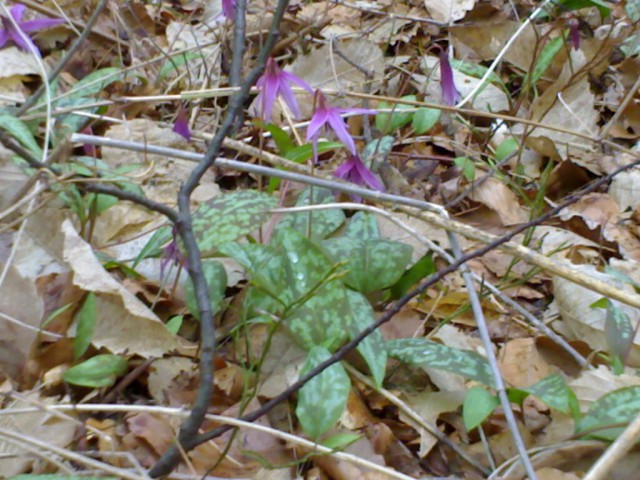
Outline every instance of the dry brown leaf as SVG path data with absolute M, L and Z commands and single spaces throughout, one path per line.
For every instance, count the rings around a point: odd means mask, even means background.
M 525 222 L 528 220 L 529 216 L 525 207 L 521 206 L 517 195 L 502 182 L 496 178 L 490 177 L 472 190 L 470 198 L 475 201 L 483 204 L 498 213 L 504 226 L 508 226 Z
M 425 7 L 428 11 L 433 19 L 441 23 L 450 24 L 465 17 L 468 12 L 473 9 L 476 0 L 424 0 Z
M 77 234 L 70 221 L 65 221 L 62 226 L 62 232 L 64 236 L 64 260 L 68 263 L 74 274 L 74 284 L 86 291 L 96 293 L 96 325 L 92 343 L 99 348 L 104 347 L 115 353 L 134 353 L 143 357 L 160 356 L 169 351 L 177 348 L 178 344 L 175 338 L 153 312 L 104 270 L 96 258 L 90 246 Z
M 0 416 L 0 427 L 6 429 L 25 438 L 32 438 L 60 448 L 67 448 L 74 438 L 78 424 L 72 412 L 67 412 L 67 418 L 54 415 L 44 409 L 33 412 L 14 414 L 7 414 Z M 44 463 L 40 458 L 21 448 L 4 440 L 0 440 L 0 471 L 5 479 L 24 473 L 44 473 L 48 462 Z M 5 414 L 12 409 L 31 408 L 35 404 L 45 406 L 57 404 L 58 399 L 41 397 L 38 393 L 31 393 L 26 395 L 25 400 L 17 399 L 4 408 Z
M 608 351 L 605 329 L 606 310 L 602 309 L 591 308 L 590 305 L 600 299 L 601 295 L 560 277 L 553 277 L 553 285 L 555 300 L 564 323 L 568 328 L 574 339 L 584 340 L 593 350 Z M 620 288 L 633 292 L 630 286 L 625 286 L 607 274 L 597 271 L 595 267 L 588 265 L 574 265 L 575 268 L 588 275 L 607 283 L 616 285 Z M 626 363 L 635 367 L 640 366 L 640 336 L 636 335 Z M 618 308 L 625 312 L 632 321 L 636 321 L 640 313 L 636 308 L 621 304 L 617 304 Z
M 500 370 L 505 381 L 517 388 L 528 387 L 541 380 L 554 372 L 554 370 L 538 352 L 535 339 L 531 338 L 521 338 L 508 341 L 501 350 L 499 356 L 499 362 Z

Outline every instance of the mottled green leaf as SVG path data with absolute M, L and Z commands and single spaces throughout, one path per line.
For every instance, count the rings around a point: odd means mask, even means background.
M 412 123 L 412 126 L 415 132 L 415 134 L 420 135 L 425 133 L 432 129 L 436 125 L 439 120 L 441 114 L 440 110 L 431 108 L 421 107 L 415 112 Z
M 409 112 L 402 112 L 408 109 L 412 110 L 416 108 L 412 106 L 404 104 L 390 104 L 386 102 L 382 102 L 378 105 L 380 109 L 393 109 L 393 112 L 377 112 L 375 119 L 375 127 L 383 134 L 389 134 L 411 122 L 413 115 L 413 111 Z M 403 100 L 414 101 L 418 100 L 415 95 L 408 95 L 401 98 Z
M 616 390 L 605 395 L 592 404 L 591 408 L 577 424 L 576 431 L 579 434 L 584 434 L 593 437 L 608 440 L 615 440 L 624 429 L 626 425 L 634 419 L 640 412 L 640 387 L 634 386 Z M 615 427 L 607 428 L 614 425 Z
M 521 389 L 537 397 L 549 406 L 568 414 L 570 410 L 570 400 L 568 387 L 563 377 L 557 374 L 551 374 L 530 387 L 523 388 Z
M 313 439 L 317 439 L 332 428 L 343 413 L 350 391 L 351 385 L 348 375 L 340 362 L 334 364 L 312 379 L 300 389 L 298 396 L 298 403 L 296 409 L 296 414 L 304 431 Z M 315 347 L 310 350 L 306 361 L 301 372 L 302 376 L 314 367 L 326 360 L 331 356 L 330 352 L 321 347 Z
M 464 74 L 478 79 L 482 79 L 488 70 L 488 68 L 479 64 L 467 62 L 457 59 L 451 57 L 450 62 L 452 68 Z M 501 79 L 495 72 L 491 72 L 487 80 L 500 86 L 504 86 Z
M 448 371 L 482 383 L 494 389 L 494 381 L 488 361 L 476 352 L 458 349 L 439 344 L 423 338 L 404 338 L 402 339 L 395 339 L 387 342 L 387 351 L 388 355 L 405 363 Z
M 77 316 L 77 324 L 76 335 L 74 341 L 74 353 L 73 357 L 76 361 L 86 352 L 92 341 L 94 333 L 96 320 L 96 300 L 94 292 L 89 292 L 86 297 L 80 310 Z
M 625 358 L 629 351 L 633 343 L 634 333 L 634 329 L 626 313 L 617 306 L 615 302 L 609 300 L 605 322 L 605 333 L 610 354 Z
M 287 228 L 295 229 L 312 240 L 320 240 L 326 237 L 335 231 L 342 225 L 346 218 L 344 212 L 338 208 L 309 212 L 289 213 L 281 220 L 276 229 L 276 231 Z M 306 188 L 299 196 L 295 206 L 302 206 L 323 204 L 336 202 L 334 196 L 329 190 L 317 188 Z
M 610 5 L 606 2 L 602 0 L 558 0 L 558 4 L 559 4 L 562 12 L 576 10 L 593 7 L 597 8 L 602 17 L 605 18 L 609 16 L 611 9 Z
M 345 261 L 348 273 L 344 280 L 347 285 L 363 293 L 368 293 L 388 288 L 399 280 L 411 258 L 412 247 L 403 243 L 380 239 L 360 240 L 348 237 L 339 237 L 325 240 L 322 245 L 329 257 L 336 263 Z
M 625 3 L 625 10 L 629 18 L 632 22 L 636 22 L 640 21 L 640 0 L 627 0 Z
M 213 254 L 221 244 L 233 241 L 240 237 L 256 231 L 269 217 L 268 210 L 277 207 L 277 198 L 254 190 L 236 190 L 236 191 L 222 195 L 202 204 L 193 215 L 193 230 L 202 253 L 205 256 Z
M 477 427 L 492 414 L 495 409 L 500 403 L 496 395 L 489 392 L 484 388 L 476 386 L 467 391 L 463 406 L 463 420 L 466 430 L 470 431 Z
M 375 239 L 380 238 L 380 233 L 378 223 L 375 215 L 365 211 L 360 211 L 351 217 L 344 232 L 343 236 L 354 239 L 361 240 Z
M 203 272 L 209 288 L 209 295 L 211 304 L 211 308 L 214 315 L 219 311 L 223 300 L 227 285 L 227 275 L 224 267 L 220 262 L 211 260 L 206 260 L 202 262 Z M 199 320 L 200 318 L 199 310 L 195 294 L 195 290 L 192 282 L 188 281 L 185 287 L 185 299 L 187 307 L 192 315 Z
M 387 361 L 387 354 L 383 337 L 379 329 L 368 335 L 356 348 L 367 364 L 377 387 L 381 387 L 384 379 Z M 374 312 L 368 300 L 361 293 L 350 290 L 347 292 L 352 312 L 351 321 L 348 325 L 349 335 L 351 340 L 376 321 Z
M 100 388 L 112 386 L 118 377 L 125 373 L 128 365 L 127 360 L 117 355 L 105 354 L 101 354 L 93 357 L 65 371 L 63 375 L 63 380 L 68 383 L 81 386 L 93 388 Z

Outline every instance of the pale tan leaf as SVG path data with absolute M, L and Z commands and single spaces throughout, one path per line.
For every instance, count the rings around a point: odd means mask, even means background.
M 432 18 L 436 21 L 449 24 L 461 19 L 475 6 L 475 0 L 424 0 L 425 7 L 429 12 Z
M 69 220 L 61 224 L 64 237 L 64 258 L 74 273 L 74 284 L 87 291 L 96 293 L 96 326 L 92 344 L 99 348 L 104 347 L 115 353 L 134 353 L 144 357 L 159 356 L 177 347 L 177 341 L 155 314 L 143 303 L 118 282 L 100 265 L 91 248 L 77 233 Z

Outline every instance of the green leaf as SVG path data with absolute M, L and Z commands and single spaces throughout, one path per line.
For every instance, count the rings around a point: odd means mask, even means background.
M 439 120 L 441 114 L 441 110 L 423 107 L 420 107 L 415 113 L 413 118 L 412 125 L 416 135 L 420 135 L 425 133 L 429 131 L 436 125 Z
M 227 285 L 227 276 L 224 266 L 218 261 L 209 260 L 202 262 L 203 272 L 207 282 L 211 304 L 212 312 L 214 316 L 220 309 L 223 300 Z M 185 287 L 185 299 L 187 307 L 192 315 L 196 318 L 200 319 L 199 311 L 194 289 L 193 282 L 189 280 Z
M 640 0 L 627 0 L 625 4 L 625 10 L 630 20 L 634 23 L 640 21 Z
M 475 177 L 475 164 L 471 158 L 465 157 L 458 157 L 453 160 L 455 165 L 462 170 L 462 173 L 465 178 L 470 181 L 473 181 Z
M 532 86 L 536 84 L 548 68 L 559 51 L 563 48 L 565 39 L 562 35 L 553 39 L 546 44 L 542 50 L 537 60 L 537 62 L 532 72 L 527 76 L 529 77 L 527 82 Z
M 563 377 L 557 374 L 553 374 L 544 378 L 532 386 L 521 389 L 537 397 L 549 406 L 565 413 L 570 413 L 570 402 L 569 389 Z
M 173 56 L 167 60 L 159 71 L 157 78 L 157 83 L 163 80 L 173 71 L 178 71 L 180 67 L 184 65 L 190 61 L 203 58 L 201 54 L 192 52 L 187 52 L 179 55 Z
M 398 299 L 405 295 L 411 287 L 415 285 L 424 278 L 435 273 L 436 269 L 435 263 L 433 259 L 433 252 L 429 251 L 413 265 L 409 269 L 405 271 L 401 277 L 391 288 L 391 293 L 392 299 Z
M 300 389 L 298 396 L 298 403 L 296 409 L 296 414 L 305 433 L 315 440 L 333 427 L 344 411 L 351 387 L 349 378 L 342 364 L 337 362 L 312 379 Z M 319 364 L 326 360 L 331 356 L 330 352 L 321 347 L 314 347 L 309 352 L 307 360 L 304 365 L 301 374 L 302 376 Z
M 94 333 L 96 320 L 96 302 L 95 293 L 89 291 L 78 314 L 77 321 L 77 329 L 74 341 L 74 353 L 73 357 L 76 361 L 86 352 L 92 341 Z
M 320 444 L 335 451 L 343 449 L 352 444 L 364 436 L 348 432 L 344 432 L 333 435 L 321 441 Z
M 452 68 L 464 74 L 481 80 L 489 69 L 481 65 L 462 61 L 451 57 L 450 64 Z M 495 72 L 491 72 L 487 80 L 488 82 L 496 84 L 502 87 L 504 85 L 500 77 Z
M 184 319 L 184 315 L 177 315 L 169 319 L 169 320 L 165 325 L 165 326 L 173 335 L 177 335 L 182 325 Z
M 380 232 L 376 216 L 371 213 L 364 211 L 359 211 L 351 217 L 346 227 L 343 237 L 359 240 L 363 240 L 376 239 L 380 238 Z
M 593 7 L 597 8 L 602 17 L 605 18 L 609 16 L 611 8 L 609 3 L 601 0 L 559 0 L 558 3 L 563 12 L 566 11 L 580 10 L 580 9 Z
M 423 338 L 404 338 L 387 341 L 387 351 L 388 355 L 405 363 L 439 369 L 458 374 L 466 378 L 478 381 L 491 388 L 495 388 L 493 377 L 488 361 L 476 352 L 458 349 L 439 344 Z
M 496 149 L 494 157 L 497 162 L 501 162 L 502 161 L 518 149 L 519 147 L 518 143 L 516 139 L 511 137 L 504 140 L 500 143 Z
M 482 422 L 488 418 L 500 403 L 496 395 L 490 393 L 484 388 L 475 386 L 471 388 L 466 394 L 463 406 L 463 420 L 466 430 L 470 431 L 482 424 Z
M 75 84 L 71 90 L 63 97 L 65 101 L 73 98 L 84 97 L 90 97 L 99 95 L 107 86 L 119 80 L 125 73 L 118 67 L 109 67 L 94 71 Z M 58 102 L 57 106 L 60 106 Z
M 363 293 L 370 293 L 388 288 L 399 280 L 411 258 L 412 247 L 403 243 L 380 239 L 358 240 L 347 236 L 328 239 L 323 242 L 323 247 L 330 258 L 336 263 L 345 262 L 348 273 L 344 280 L 348 286 Z
M 277 198 L 254 190 L 237 190 L 229 193 L 222 195 L 202 204 L 193 215 L 193 230 L 203 256 L 211 256 L 221 244 L 233 241 L 242 236 L 247 235 L 257 230 L 271 215 L 267 211 L 277 206 Z
M 141 250 L 132 265 L 132 268 L 136 268 L 139 263 L 143 260 L 150 257 L 156 257 L 161 255 L 163 251 L 163 247 L 167 245 L 173 238 L 171 225 L 167 225 L 157 229 Z
M 21 144 L 35 157 L 40 161 L 43 153 L 32 133 L 24 122 L 14 116 L 3 114 L 0 117 L 0 127 Z
M 624 429 L 626 425 L 634 419 L 640 412 L 640 387 L 635 386 L 624 388 L 608 393 L 593 403 L 590 409 L 578 423 L 576 429 L 577 434 L 585 434 L 591 437 L 612 441 L 616 439 Z M 616 427 L 606 428 L 615 425 Z
M 285 158 L 296 163 L 303 163 L 313 158 L 313 150 L 311 144 L 305 144 L 300 146 L 293 148 L 286 153 Z M 317 149 L 318 155 L 343 147 L 343 144 L 339 142 L 323 141 L 318 142 Z
M 377 112 L 375 119 L 375 126 L 384 135 L 391 133 L 412 121 L 413 112 L 402 112 L 408 109 L 412 110 L 416 109 L 413 106 L 404 104 L 396 104 L 395 106 L 386 102 L 382 102 L 378 105 L 380 109 L 389 109 L 394 108 L 394 112 Z M 403 100 L 416 101 L 418 98 L 414 95 L 408 95 L 400 98 Z
M 68 383 L 81 386 L 93 388 L 99 388 L 108 387 L 114 384 L 117 378 L 126 372 L 128 364 L 127 360 L 117 355 L 105 354 L 101 354 L 93 357 L 65 371 L 63 375 L 63 380 Z
M 297 163 L 303 163 L 313 158 L 313 149 L 311 144 L 306 144 L 296 147 L 292 144 L 290 149 L 283 156 L 287 159 Z M 343 147 L 342 143 L 336 142 L 320 141 L 317 145 L 318 156 L 329 151 Z M 280 178 L 272 177 L 269 182 L 268 190 L 270 194 L 277 189 L 280 183 Z M 287 170 L 284 168 L 278 167 L 279 170 Z
M 276 228 L 276 232 L 288 228 L 294 229 L 313 240 L 320 240 L 328 236 L 340 227 L 344 222 L 346 217 L 343 211 L 338 208 L 309 212 L 289 213 L 285 215 Z M 316 205 L 336 202 L 330 190 L 317 188 L 306 188 L 299 196 L 295 205 L 299 206 Z
M 530 396 L 529 392 L 521 389 L 515 388 L 507 388 L 506 390 L 509 401 L 522 407 L 523 403 L 526 398 Z
M 289 152 L 295 148 L 295 144 L 288 134 L 281 128 L 274 124 L 269 123 L 262 126 L 271 134 L 274 141 L 275 141 L 278 152 L 281 156 L 285 156 Z
M 629 351 L 633 342 L 634 333 L 634 329 L 626 313 L 619 308 L 616 303 L 609 300 L 605 322 L 605 333 L 609 352 L 613 355 L 618 356 L 622 359 L 625 358 Z
M 375 385 L 380 388 L 384 379 L 387 361 L 387 354 L 383 337 L 379 330 L 376 330 L 369 335 L 358 345 L 357 349 L 360 354 L 367 364 L 374 380 Z M 374 312 L 368 300 L 361 293 L 350 290 L 347 292 L 352 312 L 352 321 L 348 324 L 349 334 L 351 340 L 357 336 L 362 331 L 376 321 Z

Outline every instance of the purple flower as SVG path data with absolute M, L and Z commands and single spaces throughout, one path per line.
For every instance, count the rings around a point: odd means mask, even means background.
M 334 176 L 361 186 L 367 186 L 373 190 L 384 191 L 384 187 L 374 174 L 366 167 L 358 155 L 352 155 L 339 167 L 334 172 Z M 360 201 L 360 198 L 356 196 L 352 196 L 356 201 Z
M 311 92 L 311 87 L 304 81 L 292 73 L 286 72 L 280 69 L 274 59 L 270 58 L 267 61 L 265 71 L 261 78 L 257 81 L 256 85 L 259 91 L 257 99 L 259 107 L 260 115 L 265 121 L 269 122 L 271 118 L 272 110 L 278 95 L 281 95 L 284 101 L 293 114 L 295 118 L 300 118 L 300 113 L 296 99 L 291 88 L 291 83 L 294 83 L 303 88 Z
M 26 21 L 21 21 L 26 9 L 25 5 L 17 4 L 10 8 L 10 14 L 17 25 L 17 29 L 14 25 L 8 18 L 0 16 L 3 28 L 0 32 L 0 48 L 11 40 L 20 48 L 26 51 L 39 51 L 38 49 L 28 36 L 27 33 L 34 32 L 58 25 L 65 22 L 63 19 L 54 19 L 44 18 Z
M 441 50 L 439 55 L 440 61 L 440 83 L 442 94 L 442 100 L 445 105 L 454 106 L 460 99 L 460 95 L 455 85 L 454 80 L 453 71 L 446 51 Z
M 222 15 L 228 19 L 232 21 L 235 19 L 236 11 L 237 0 L 222 0 Z
M 177 117 L 172 129 L 176 133 L 177 133 L 186 139 L 187 141 L 191 141 L 191 132 L 188 123 L 187 110 L 181 106 L 178 111 Z
M 186 259 L 183 255 L 178 245 L 177 236 L 177 230 L 174 225 L 172 232 L 173 239 L 165 248 L 162 256 L 162 260 L 160 266 L 160 276 L 164 278 L 164 273 L 167 267 L 171 264 L 175 266 L 182 266 L 186 267 Z
M 320 90 L 316 90 L 315 94 L 316 98 L 315 109 L 309 125 L 307 129 L 307 141 L 312 140 L 316 146 L 320 131 L 324 127 L 330 127 L 335 133 L 337 137 L 347 148 L 353 155 L 357 154 L 355 143 L 348 131 L 348 127 L 343 119 L 341 115 L 349 113 L 360 114 L 375 114 L 376 112 L 372 110 L 359 108 L 340 108 L 327 106 L 325 97 Z
M 570 31 L 570 37 L 572 46 L 574 50 L 579 50 L 580 46 L 580 42 L 579 23 L 576 19 L 572 19 L 569 21 Z

